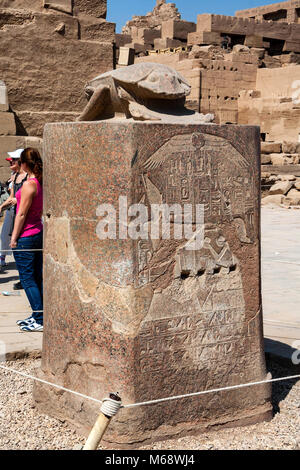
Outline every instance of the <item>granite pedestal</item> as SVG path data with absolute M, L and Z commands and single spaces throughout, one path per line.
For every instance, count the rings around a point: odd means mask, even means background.
M 59 123 L 46 125 L 44 134 L 45 188 L 45 321 L 41 377 L 99 399 L 118 391 L 126 404 L 262 380 L 266 377 L 262 330 L 260 268 L 260 152 L 258 127 L 207 124 L 195 125 L 114 120 L 101 122 Z M 271 417 L 270 385 L 263 385 L 119 411 L 105 436 L 105 444 L 115 448 L 124 448 L 164 438 L 196 433 L 222 425 L 231 426 L 257 422 Z M 126 238 L 119 211 L 120 196 L 127 197 L 128 205 L 142 204 L 149 209 L 155 204 L 203 205 L 205 226 L 203 247 L 188 251 L 186 239 L 138 239 Z M 100 411 L 97 404 L 37 383 L 33 394 L 41 411 L 68 420 L 87 434 Z M 103 203 L 116 208 L 116 239 L 99 239 L 99 228 L 103 222 Z M 180 220 L 171 217 L 171 236 Z M 133 217 L 128 216 L 127 222 L 131 224 Z

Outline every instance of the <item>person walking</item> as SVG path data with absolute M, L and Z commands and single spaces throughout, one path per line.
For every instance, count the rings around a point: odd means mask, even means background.
M 21 154 L 21 168 L 28 174 L 28 178 L 20 190 L 16 192 L 17 208 L 15 222 L 10 244 L 13 251 L 21 282 L 26 294 L 32 309 L 32 315 L 26 319 L 17 321 L 21 330 L 30 332 L 37 331 L 43 331 L 43 283 L 42 279 L 43 261 L 42 246 L 43 248 L 43 226 L 42 222 L 43 200 L 42 174 L 43 170 L 42 160 L 38 150 L 31 148 L 25 148 Z
M 0 262 L 1 267 L 5 267 L 5 260 L 7 255 L 11 254 L 10 249 L 10 241 L 15 219 L 17 202 L 15 196 L 16 192 L 20 189 L 27 178 L 27 173 L 21 170 L 20 155 L 24 149 L 18 149 L 13 152 L 8 152 L 9 157 L 5 159 L 10 163 L 12 173 L 10 179 L 7 181 L 10 192 L 9 198 L 0 206 L 0 212 L 6 211 L 1 234 L 1 239 Z

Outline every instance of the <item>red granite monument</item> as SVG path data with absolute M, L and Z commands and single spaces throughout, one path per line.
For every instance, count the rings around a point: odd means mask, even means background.
M 101 121 L 48 124 L 44 136 L 45 168 L 45 325 L 41 377 L 99 399 L 111 392 L 119 392 L 124 404 L 144 401 L 261 380 L 266 377 L 262 330 L 260 271 L 260 198 L 259 179 L 260 151 L 258 127 L 185 122 L 186 117 L 170 116 L 170 122 L 165 115 L 161 121 L 138 120 L 117 117 Z M 105 436 L 105 443 L 115 448 L 122 448 L 160 439 L 201 432 L 212 427 L 253 423 L 271 418 L 270 385 L 262 385 L 119 411 Z M 95 403 L 37 383 L 34 394 L 40 410 L 67 420 L 86 432 L 90 430 L 100 409 Z M 169 237 L 161 226 L 158 236 L 153 236 L 153 223 L 162 220 L 151 212 L 162 206 L 175 210 L 169 221 Z M 175 212 L 182 207 L 190 210 L 190 232 L 184 224 L 186 212 Z M 199 207 L 203 209 L 204 220 L 199 230 L 196 213 Z M 106 237 L 102 232 L 106 224 Z

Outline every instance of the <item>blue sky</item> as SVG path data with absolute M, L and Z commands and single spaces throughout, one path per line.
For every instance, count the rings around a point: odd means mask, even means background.
M 210 13 L 230 15 L 234 15 L 234 12 L 238 10 L 250 8 L 268 4 L 277 3 L 276 1 L 264 0 L 230 0 L 226 1 L 222 0 L 211 0 L 207 1 L 195 0 L 176 0 L 172 3 L 175 3 L 182 17 L 182 19 L 196 22 L 197 14 L 204 13 Z M 153 9 L 156 3 L 156 0 L 107 0 L 108 10 L 107 20 L 117 24 L 117 32 L 121 32 L 122 28 L 128 20 L 132 18 L 133 15 L 144 15 Z M 167 1 L 167 3 L 171 3 L 171 1 Z

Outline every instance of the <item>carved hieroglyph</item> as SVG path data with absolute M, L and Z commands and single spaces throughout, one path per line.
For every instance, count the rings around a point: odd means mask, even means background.
M 249 351 L 250 340 L 245 322 L 245 305 L 239 261 L 233 254 L 221 228 L 224 223 L 230 224 L 241 242 L 247 244 L 253 243 L 254 231 L 254 177 L 248 161 L 226 140 L 220 137 L 196 133 L 173 136 L 138 168 L 142 175 L 136 188 L 135 202 L 145 201 L 149 205 L 157 203 L 176 204 L 203 204 L 205 225 L 204 246 L 198 251 L 187 251 L 180 243 L 171 256 L 162 257 L 164 240 L 141 240 L 136 242 L 137 258 L 136 287 L 149 284 L 153 287 L 154 293 L 149 312 L 142 324 L 139 346 L 141 374 L 148 374 L 151 369 L 161 376 L 165 367 L 170 368 L 166 355 L 176 353 L 180 358 L 177 367 L 183 369 L 193 362 L 195 367 L 200 369 L 215 361 L 234 358 Z M 166 288 L 160 289 L 160 278 L 169 271 L 173 273 Z

